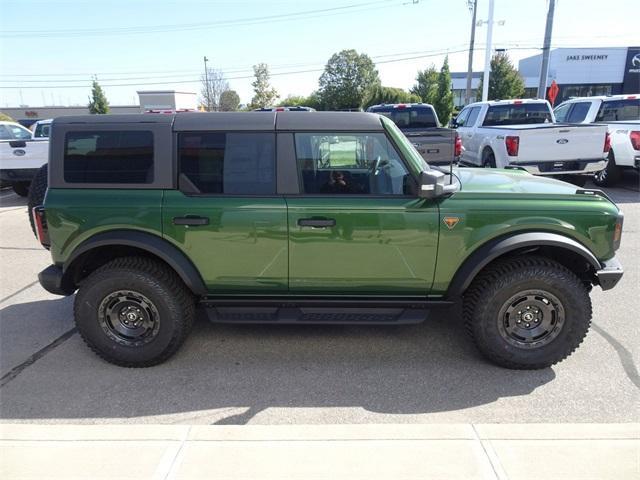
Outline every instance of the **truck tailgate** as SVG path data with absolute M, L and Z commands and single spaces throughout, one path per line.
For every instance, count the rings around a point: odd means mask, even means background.
M 0 170 L 21 169 L 36 169 L 48 162 L 49 140 L 28 140 L 24 141 L 16 140 L 2 140 L 0 143 Z
M 555 124 L 536 128 L 529 128 L 517 129 L 508 135 L 519 135 L 519 147 L 517 157 L 510 157 L 511 163 L 526 162 L 562 161 L 569 160 L 591 160 L 605 157 L 603 150 L 607 128 L 600 125 L 577 125 Z
M 416 148 L 423 158 L 430 164 L 447 164 L 453 160 L 455 137 L 455 131 L 451 129 L 439 127 L 441 128 L 417 129 L 403 129 L 403 133 Z

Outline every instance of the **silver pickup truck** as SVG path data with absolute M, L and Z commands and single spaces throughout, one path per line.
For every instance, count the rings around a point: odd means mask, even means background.
M 409 103 L 407 104 L 382 104 L 369 107 L 367 112 L 380 114 L 390 118 L 413 144 L 425 160 L 431 165 L 445 165 L 457 160 L 461 153 L 462 145 L 454 129 L 441 127 L 436 113 L 432 105 L 423 103 Z

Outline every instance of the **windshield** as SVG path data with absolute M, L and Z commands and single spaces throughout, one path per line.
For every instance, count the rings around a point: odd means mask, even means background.
M 532 124 L 551 123 L 552 119 L 550 109 L 546 103 L 524 103 L 520 104 L 495 105 L 489 107 L 482 126 L 492 126 L 515 125 Z
M 427 163 L 398 127 L 391 121 L 384 117 L 381 118 L 384 129 L 385 128 L 392 138 L 409 164 L 414 173 L 418 175 L 421 171 L 429 170 L 429 167 Z
M 595 120 L 596 122 L 619 121 L 627 121 L 640 120 L 640 99 L 627 99 L 621 100 L 604 101 L 599 110 Z
M 401 108 L 388 106 L 390 107 L 374 107 L 369 110 L 370 112 L 377 113 L 391 119 L 400 129 L 434 128 L 438 127 L 438 122 L 432 109 L 424 106 L 418 107 L 409 107 Z

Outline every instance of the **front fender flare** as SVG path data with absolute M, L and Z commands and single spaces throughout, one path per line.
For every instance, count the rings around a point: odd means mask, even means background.
M 71 268 L 76 260 L 84 254 L 99 247 L 116 246 L 126 246 L 138 248 L 158 257 L 168 264 L 180 277 L 188 288 L 196 295 L 207 295 L 207 289 L 199 272 L 187 256 L 176 247 L 167 241 L 156 235 L 144 232 L 124 229 L 99 233 L 82 242 L 73 252 L 63 266 L 63 274 L 67 273 Z
M 543 246 L 554 247 L 570 251 L 581 256 L 596 271 L 602 268 L 601 264 L 589 249 L 575 240 L 559 234 L 544 232 L 525 232 L 497 238 L 490 241 L 475 250 L 463 263 L 456 272 L 448 288 L 446 298 L 453 298 L 461 296 L 479 272 L 492 261 L 501 256 L 510 252 L 525 248 L 539 247 Z

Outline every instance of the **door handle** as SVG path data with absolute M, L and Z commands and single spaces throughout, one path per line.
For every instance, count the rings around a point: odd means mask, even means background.
M 297 223 L 301 227 L 326 228 L 331 227 L 335 227 L 336 223 L 335 219 L 321 218 L 300 218 Z
M 188 215 L 183 217 L 173 217 L 173 225 L 197 226 L 208 225 L 209 223 L 209 217 L 193 216 Z

